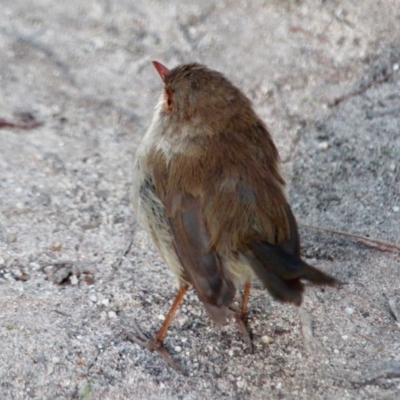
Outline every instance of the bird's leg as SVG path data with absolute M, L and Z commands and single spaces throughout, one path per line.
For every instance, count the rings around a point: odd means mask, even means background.
M 247 309 L 250 292 L 251 285 L 249 281 L 245 283 L 244 290 L 242 295 L 242 299 L 241 310 L 243 316 L 245 317 L 247 313 Z
M 235 316 L 238 327 L 241 333 L 246 344 L 249 348 L 251 353 L 253 352 L 253 347 L 252 342 L 246 321 L 247 312 L 247 308 L 251 285 L 249 281 L 245 283 L 244 289 L 242 295 L 242 300 L 240 310 L 240 312 L 236 313 Z
M 165 348 L 163 344 L 163 340 L 165 336 L 169 326 L 174 317 L 177 310 L 188 288 L 186 284 L 180 288 L 168 313 L 161 327 L 153 339 L 149 340 L 142 332 L 135 322 L 133 323 L 134 327 L 137 332 L 138 337 L 127 333 L 128 339 L 146 348 L 151 351 L 155 351 L 172 367 L 180 372 L 184 372 L 182 368 L 177 364 L 175 362 Z

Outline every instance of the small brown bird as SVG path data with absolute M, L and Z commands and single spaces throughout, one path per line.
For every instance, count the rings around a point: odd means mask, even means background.
M 193 287 L 214 322 L 221 324 L 230 316 L 235 316 L 245 340 L 251 349 L 251 340 L 245 324 L 245 318 L 251 282 L 255 277 L 259 278 L 273 298 L 298 305 L 302 302 L 303 280 L 318 284 L 333 285 L 336 280 L 303 261 L 301 257 L 297 225 L 285 195 L 284 182 L 279 169 L 279 154 L 265 125 L 254 111 L 248 98 L 223 75 L 197 63 L 182 65 L 170 70 L 155 60 L 153 64 L 161 77 L 164 87 L 151 124 L 137 151 L 134 169 L 134 208 L 138 220 L 151 235 L 157 248 L 178 279 L 180 289 L 160 330 L 150 342 L 140 331 L 137 342 L 159 352 L 173 367 L 178 368 L 163 346 L 163 339 L 177 308 L 189 286 Z M 233 307 L 236 291 L 243 289 L 240 309 Z

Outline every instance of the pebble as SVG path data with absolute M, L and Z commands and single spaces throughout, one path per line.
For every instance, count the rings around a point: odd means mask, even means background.
M 111 319 L 113 319 L 117 318 L 117 315 L 115 311 L 109 311 L 108 313 L 108 317 Z
M 163 321 L 165 319 L 164 315 L 161 314 L 157 316 L 158 319 Z
M 55 241 L 51 247 L 51 250 L 56 252 L 61 251 L 62 245 L 61 243 L 57 241 L 56 243 Z
M 243 380 L 238 380 L 237 383 L 238 388 L 245 388 L 246 386 L 246 382 Z
M 15 280 L 14 279 L 11 273 L 7 272 L 8 273 L 4 273 L 3 278 L 4 276 L 4 279 L 11 281 Z
M 34 271 L 39 271 L 41 267 L 39 263 L 34 262 L 30 262 L 32 263 L 29 263 L 30 268 Z M 1 261 L 1 257 L 0 260 L 0 265 L 2 264 Z
M 268 344 L 268 345 L 274 343 L 274 339 L 271 337 L 267 335 L 263 335 L 261 339 L 263 343 Z
M 321 142 L 318 144 L 318 148 L 321 150 L 327 150 L 329 147 L 329 142 Z
M 33 362 L 36 363 L 44 363 L 46 360 L 46 358 L 44 354 L 38 354 L 33 357 Z
M 93 295 L 90 296 L 90 301 L 95 302 L 93 303 L 97 302 L 97 296 L 93 294 Z
M 77 285 L 78 283 L 78 277 L 75 275 L 71 275 L 69 279 L 71 284 L 73 285 Z
M 345 310 L 346 314 L 351 315 L 354 313 L 354 309 L 350 307 L 346 307 Z
M 103 305 L 107 307 L 109 304 L 109 299 L 103 299 L 101 302 Z
M 60 383 L 62 387 L 69 387 L 71 385 L 71 381 L 67 379 L 63 381 L 62 379 Z
M 176 352 L 181 352 L 182 351 L 182 347 L 180 346 L 175 346 L 174 349 Z
M 396 213 L 400 211 L 400 207 L 398 206 L 393 206 L 392 210 L 394 210 L 392 211 Z
M 189 318 L 185 316 L 181 317 L 178 321 L 179 326 L 182 327 L 189 321 Z

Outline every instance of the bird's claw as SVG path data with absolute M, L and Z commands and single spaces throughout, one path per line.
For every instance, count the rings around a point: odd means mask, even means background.
M 235 314 L 235 318 L 240 332 L 247 347 L 248 347 L 251 354 L 253 353 L 253 345 L 251 337 L 246 321 L 246 316 L 239 312 Z
M 173 359 L 164 346 L 163 341 L 155 337 L 152 339 L 148 339 L 141 330 L 134 320 L 133 322 L 133 326 L 136 332 L 136 335 L 131 333 L 126 330 L 124 332 L 126 336 L 130 341 L 139 345 L 147 349 L 152 352 L 155 352 L 169 364 L 172 368 L 181 373 L 186 375 L 186 371 L 177 363 Z

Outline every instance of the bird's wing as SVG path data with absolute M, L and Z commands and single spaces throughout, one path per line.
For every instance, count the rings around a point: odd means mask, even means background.
M 280 301 L 293 303 L 298 305 L 302 302 L 303 279 L 316 284 L 333 285 L 336 280 L 303 261 L 300 256 L 300 247 L 298 230 L 295 218 L 286 200 L 282 189 L 278 187 L 272 188 L 266 179 L 265 191 L 255 191 L 263 185 L 252 184 L 243 174 L 239 179 L 230 178 L 230 190 L 227 190 L 228 184 L 217 183 L 214 190 L 214 196 L 206 196 L 205 207 L 210 235 L 212 242 L 219 253 L 226 254 L 239 252 L 243 254 L 249 265 L 273 297 Z M 224 189 L 223 195 L 215 195 L 216 191 L 221 190 L 221 185 Z
M 315 284 L 332 285 L 337 282 L 335 279 L 303 261 L 300 254 L 300 243 L 297 225 L 295 218 L 288 203 L 282 198 L 280 205 L 285 218 L 281 220 L 285 233 L 280 241 L 272 242 L 264 237 L 258 237 L 251 240 L 246 251 L 246 255 L 252 268 L 258 277 L 263 283 L 273 297 L 284 302 L 289 302 L 300 305 L 302 300 L 302 294 L 304 287 L 301 280 L 306 280 Z
M 192 195 L 176 193 L 166 205 L 166 212 L 171 232 L 173 246 L 180 261 L 186 277 L 194 287 L 200 300 L 203 302 L 211 317 L 218 323 L 224 322 L 230 311 L 229 307 L 235 297 L 235 287 L 227 275 L 220 258 L 210 245 L 210 240 L 201 205 L 201 199 Z

